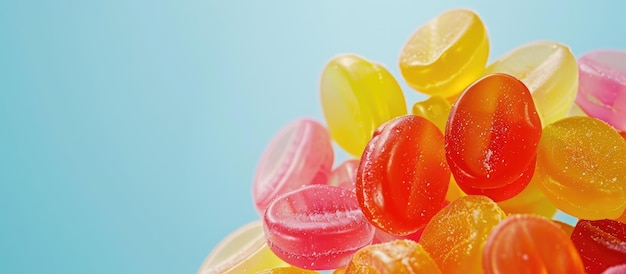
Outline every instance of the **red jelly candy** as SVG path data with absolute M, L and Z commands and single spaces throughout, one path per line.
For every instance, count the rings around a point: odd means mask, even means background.
M 407 235 L 415 232 L 427 224 L 431 217 L 440 209 L 448 187 L 450 176 L 450 172 L 445 160 L 443 144 L 443 135 L 436 125 L 421 116 L 407 115 L 388 121 L 375 131 L 362 156 L 357 173 L 356 192 L 360 207 L 368 220 L 377 227 L 386 232 L 397 235 Z
M 463 92 L 451 110 L 445 132 L 445 147 L 446 157 L 452 173 L 459 187 L 467 194 L 485 195 L 496 201 L 506 200 L 521 192 L 529 183 L 535 168 L 537 146 L 541 136 L 541 122 L 532 97 L 528 89 L 521 81 L 507 74 L 490 74 L 476 81 Z
M 264 228 L 268 245 L 275 254 L 286 262 L 300 268 L 317 270 L 332 269 L 346 266 L 355 252 L 361 248 L 371 243 L 374 235 L 374 227 L 366 221 L 360 209 L 353 191 L 339 187 L 324 185 L 310 185 L 288 193 L 278 197 L 270 203 L 264 218 Z
M 622 264 L 626 264 L 626 224 L 612 220 L 598 220 L 594 221 L 586 220 L 579 220 L 572 233 L 571 239 L 578 250 L 586 270 L 587 274 L 601 273 L 609 267 Z

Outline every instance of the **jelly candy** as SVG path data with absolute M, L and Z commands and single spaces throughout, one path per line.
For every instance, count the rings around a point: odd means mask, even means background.
M 580 84 L 576 102 L 589 116 L 601 119 L 620 131 L 626 131 L 626 52 L 622 51 L 606 50 L 597 50 L 588 53 L 579 58 Z
M 420 243 L 437 264 L 443 273 L 482 273 L 482 258 L 483 246 L 491 230 L 502 220 L 506 217 L 505 213 L 490 199 L 484 196 L 475 196 L 471 195 L 459 198 L 451 203 L 436 214 L 426 226 L 422 234 Z
M 387 233 L 380 229 L 376 229 L 374 236 L 373 244 L 383 243 L 392 241 L 397 240 L 402 240 L 406 239 L 416 241 L 414 242 L 419 242 L 420 239 L 424 228 L 420 229 L 414 233 L 406 235 L 400 236 L 392 234 Z M 440 209 L 443 208 L 449 204 L 448 200 L 444 200 L 440 206 Z
M 603 219 L 617 219 L 626 209 L 626 156 L 626 142 L 616 131 L 605 123 L 594 118 L 583 116 L 575 116 L 566 118 L 545 127 L 538 147 L 536 171 L 533 180 L 537 180 L 538 185 L 544 194 L 562 211 L 577 218 L 594 220 Z
M 575 58 L 567 46 L 559 43 L 547 41 L 540 41 L 527 44 L 515 49 L 501 57 L 485 69 L 484 75 L 495 73 L 506 73 L 522 81 L 531 93 L 543 125 L 547 125 L 565 117 L 570 110 L 574 102 L 578 87 L 578 66 Z
M 314 120 L 306 119 L 300 119 L 291 123 L 281 130 L 268 145 L 258 165 L 252 188 L 255 205 L 258 214 L 262 216 L 269 203 L 277 196 L 305 185 L 314 184 L 325 184 L 330 175 L 334 157 L 331 141 L 327 130 Z
M 584 268 L 576 249 L 570 239 L 558 226 L 548 219 L 537 216 L 523 214 L 509 216 L 497 225 L 490 233 L 483 250 L 483 268 L 486 274 L 497 273 L 577 273 L 584 274 Z
M 622 264 L 620 265 L 613 266 L 611 267 L 606 269 L 602 274 L 626 274 L 626 264 Z
M 423 101 L 417 102 L 413 105 L 412 114 L 426 118 L 432 122 L 443 132 L 445 131 L 445 126 L 447 122 L 448 115 L 451 109 L 451 104 L 445 99 L 439 96 L 432 96 L 427 99 Z
M 467 195 L 460 189 L 453 176 L 451 176 L 449 185 L 447 193 L 445 198 L 447 201 L 451 201 L 455 200 L 460 197 L 465 196 Z
M 477 78 L 485 68 L 489 51 L 489 43 L 487 31 L 482 21 L 475 12 L 464 8 L 446 11 L 419 28 L 406 43 L 400 54 L 399 61 L 400 70 L 408 85 L 417 91 L 431 95 L 438 95 L 444 97 L 448 97 L 460 92 Z
M 346 268 L 344 273 L 349 274 L 353 274 L 370 273 L 374 274 L 381 273 L 419 273 L 432 274 L 441 273 L 437 265 L 420 244 L 410 240 L 398 240 L 374 245 L 363 248 L 356 253 L 352 260 Z
M 599 220 L 595 221 L 585 220 L 579 220 L 572 233 L 571 238 L 579 253 L 588 274 L 601 273 L 609 267 L 622 264 L 626 264 L 626 224 L 610 220 Z
M 264 228 L 268 244 L 271 250 L 280 258 L 294 266 L 306 269 L 318 270 L 333 269 L 347 265 L 352 255 L 359 249 L 371 243 L 374 235 L 374 227 L 369 224 L 360 210 L 354 192 L 344 188 L 325 185 L 309 185 L 278 197 L 269 205 L 264 218 Z
M 510 199 L 498 202 L 498 204 L 502 210 L 508 214 L 516 213 L 519 214 L 535 214 L 549 218 L 553 217 L 557 210 L 556 206 L 552 204 L 548 198 L 542 193 L 537 184 L 536 180 L 531 180 L 527 187 L 520 193 Z
M 288 266 L 288 264 L 280 259 L 268 248 L 263 231 L 263 223 L 259 220 L 243 226 L 232 233 L 219 243 L 208 256 L 198 271 L 198 274 L 221 273 L 253 273 L 256 271 L 278 267 Z
M 450 172 L 445 162 L 443 143 L 443 134 L 433 123 L 422 117 L 411 115 L 406 115 L 387 122 L 377 129 L 362 156 L 357 173 L 356 192 L 359 204 L 365 216 L 372 224 L 386 232 L 397 235 L 407 235 L 415 232 L 424 226 L 439 209 L 444 200 L 449 182 Z
M 356 174 L 357 169 L 359 164 L 359 160 L 350 159 L 345 161 L 333 170 L 327 184 L 333 186 L 337 186 L 345 188 L 352 190 L 355 190 Z
M 355 55 L 346 54 L 335 57 L 325 67 L 322 74 L 320 89 L 322 108 L 331 135 L 338 145 L 354 156 L 360 157 L 366 144 L 377 127 L 390 119 L 407 114 L 405 98 L 400 87 L 392 75 L 382 66 Z
M 521 192 L 530 182 L 535 166 L 536 148 L 541 135 L 541 123 L 534 106 L 533 100 L 526 86 L 514 77 L 504 74 L 491 74 L 476 81 L 463 92 L 451 110 L 445 132 L 445 148 L 447 161 L 458 185 L 466 194 L 485 195 L 496 201 L 506 200 Z

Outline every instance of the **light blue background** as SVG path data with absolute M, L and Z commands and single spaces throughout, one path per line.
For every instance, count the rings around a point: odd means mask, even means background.
M 67 1 L 0 1 L 0 273 L 194 273 L 210 250 L 232 230 L 257 218 L 251 202 L 250 186 L 256 163 L 269 139 L 285 124 L 303 115 L 323 121 L 318 96 L 319 75 L 326 62 L 337 53 L 353 52 L 386 65 L 398 78 L 397 57 L 404 43 L 416 28 L 448 8 L 461 6 L 476 9 L 488 27 L 491 41 L 491 60 L 524 43 L 547 39 L 567 43 L 576 56 L 596 48 L 626 48 L 624 7 L 616 2 L 576 4 L 572 1 L 544 3 L 540 1 L 476 1 L 470 5 L 461 5 L 456 1 L 412 1 L 388 3 L 365 3 L 361 1 Z M 404 81 L 399 78 L 410 104 L 424 97 L 406 88 Z M 338 160 L 346 159 L 345 153 L 339 153 Z

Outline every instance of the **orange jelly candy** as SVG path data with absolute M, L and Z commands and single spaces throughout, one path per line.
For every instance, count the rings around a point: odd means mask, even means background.
M 441 273 L 437 265 L 421 245 L 411 240 L 397 240 L 395 241 L 373 245 L 363 248 L 357 252 L 345 270 L 345 274 L 372 273 L 417 273 L 431 274 Z
M 522 214 L 508 217 L 496 226 L 489 235 L 483 251 L 483 268 L 486 274 L 497 273 L 585 273 L 583 265 L 576 249 L 566 233 L 557 225 L 549 219 L 537 216 Z
M 432 218 L 424 230 L 420 243 L 437 264 L 443 273 L 482 273 L 482 263 L 483 245 L 493 227 L 506 217 L 505 213 L 490 199 L 484 196 L 466 196 L 457 199 L 444 208 Z

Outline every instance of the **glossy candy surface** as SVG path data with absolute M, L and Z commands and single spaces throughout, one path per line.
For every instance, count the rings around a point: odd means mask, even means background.
M 532 180 L 522 192 L 511 198 L 497 203 L 502 209 L 502 210 L 508 214 L 516 213 L 519 214 L 536 214 L 548 218 L 552 218 L 557 210 L 556 206 L 550 202 L 550 201 L 541 191 L 536 180 Z
M 466 196 L 453 201 L 434 216 L 425 228 L 421 238 L 420 243 L 437 264 L 443 273 L 482 273 L 482 256 L 483 246 L 491 230 L 502 220 L 506 217 L 505 213 L 490 199 L 484 196 Z
M 463 92 L 451 110 L 445 132 L 445 148 L 447 161 L 458 185 L 466 194 L 485 195 L 496 201 L 508 199 L 522 191 L 529 183 L 535 167 L 536 148 L 541 135 L 541 123 L 536 111 L 532 97 L 524 84 L 511 76 L 504 74 L 491 74 L 476 81 Z
M 451 104 L 445 98 L 438 96 L 432 96 L 427 99 L 423 101 L 417 102 L 413 105 L 412 114 L 426 118 L 432 122 L 443 132 L 445 131 L 445 126 L 447 122 L 448 115 L 451 109 Z
M 589 274 L 601 273 L 606 269 L 614 265 L 626 264 L 626 224 L 610 220 L 599 220 L 595 221 L 583 220 L 579 220 L 572 233 L 571 238 L 580 255 L 586 270 Z
M 359 160 L 351 159 L 343 162 L 333 170 L 327 184 L 333 186 L 337 186 L 352 190 L 355 190 L 356 174 L 357 168 L 358 170 Z
M 371 274 L 382 273 L 418 273 L 431 274 L 441 273 L 437 265 L 421 245 L 416 242 L 409 240 L 397 240 L 381 244 L 371 245 L 360 250 L 356 253 L 344 273 L 348 274 L 373 273 Z
M 613 266 L 605 270 L 602 274 L 626 274 L 626 264 L 623 264 L 619 265 Z
M 199 274 L 220 273 L 253 273 L 256 271 L 278 267 L 288 266 L 288 264 L 277 257 L 268 247 L 265 241 L 265 236 L 263 230 L 263 225 L 261 221 L 256 221 L 243 226 L 229 235 L 214 248 L 203 263 L 197 273 Z
M 515 77 L 523 82 L 531 93 L 544 126 L 565 117 L 573 105 L 578 88 L 578 66 L 576 60 L 568 46 L 556 42 L 546 41 L 538 41 L 521 46 L 505 54 L 485 69 L 484 75 L 495 73 L 505 73 Z
M 460 92 L 478 77 L 484 69 L 487 61 L 489 50 L 489 43 L 487 31 L 479 16 L 473 11 L 464 8 L 446 11 L 419 28 L 406 43 L 400 54 L 399 63 L 401 72 L 404 78 L 413 89 L 426 94 L 448 97 Z
M 333 140 L 350 154 L 360 157 L 365 146 L 378 126 L 393 118 L 407 114 L 405 98 L 400 87 L 392 75 L 381 65 L 369 61 L 356 55 L 347 54 L 335 57 L 327 64 L 323 71 L 320 86 L 321 101 L 323 113 Z
M 597 50 L 588 53 L 579 58 L 580 84 L 576 102 L 589 116 L 598 118 L 608 123 L 620 131 L 626 131 L 626 51 L 604 50 Z
M 312 119 L 299 119 L 285 126 L 272 140 L 265 150 L 258 164 L 252 187 L 253 197 L 258 214 L 262 216 L 270 202 L 279 195 L 309 184 L 325 184 L 330 176 L 334 158 L 333 150 L 330 137 L 325 127 Z
M 297 267 L 316 270 L 333 269 L 347 265 L 352 255 L 359 249 L 371 243 L 374 235 L 374 227 L 367 222 L 359 208 L 354 192 L 344 188 L 325 185 L 306 186 L 278 197 L 269 205 L 264 218 L 264 225 L 265 233 L 269 247 L 276 255 L 285 261 Z
M 486 274 L 499 273 L 577 273 L 584 274 L 584 268 L 576 249 L 567 235 L 562 231 L 560 227 L 548 219 L 532 215 L 511 215 L 498 224 L 490 233 L 483 250 L 483 268 Z
M 534 177 L 543 193 L 562 211 L 577 218 L 594 220 L 603 219 L 616 219 L 623 213 L 626 208 L 626 141 L 613 129 L 605 123 L 594 118 L 579 116 L 563 119 L 544 128 L 542 137 L 538 148 L 537 165 Z
M 406 115 L 392 120 L 384 124 L 374 133 L 363 154 L 357 173 L 356 192 L 359 204 L 366 218 L 377 227 L 385 232 L 397 235 L 407 235 L 415 232 L 424 226 L 439 209 L 443 201 L 449 184 L 450 172 L 445 162 L 442 133 L 433 123 L 422 117 L 411 115 Z

